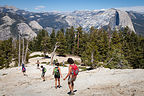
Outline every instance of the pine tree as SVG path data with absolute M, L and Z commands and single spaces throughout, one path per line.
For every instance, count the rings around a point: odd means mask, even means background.
M 53 50 L 56 43 L 56 41 L 55 30 L 53 29 L 51 34 L 50 35 L 51 48 L 51 52 Z
M 83 45 L 82 41 L 83 42 L 82 40 L 83 36 L 83 31 L 81 26 L 77 28 L 75 42 L 75 49 L 74 47 L 75 51 L 75 54 L 81 56 L 82 52 Z
M 0 54 L 1 52 L 0 59 L 0 66 L 1 68 L 5 67 L 8 68 L 10 63 L 12 62 L 12 56 L 13 58 L 12 51 L 12 38 L 9 39 L 4 41 L 3 40 L 0 44 Z
M 46 53 L 51 51 L 51 45 L 50 38 L 47 36 L 43 37 L 43 38 L 41 42 L 42 51 L 44 52 L 44 56 L 46 57 Z
M 43 37 L 44 37 L 48 36 L 48 32 L 44 30 L 41 30 L 38 34 L 34 43 L 35 48 L 37 48 L 36 51 L 41 51 L 42 49 L 42 47 L 40 46 L 43 39 Z
M 57 36 L 57 42 L 59 42 L 59 46 L 56 51 L 57 53 L 58 51 L 59 55 L 65 55 L 66 51 L 66 40 L 63 32 L 62 31 L 58 31 Z
M 74 44 L 75 40 L 74 42 L 75 38 L 75 31 L 73 25 L 71 28 L 66 30 L 66 34 L 65 35 L 66 39 L 67 53 L 72 54 L 74 54 Z

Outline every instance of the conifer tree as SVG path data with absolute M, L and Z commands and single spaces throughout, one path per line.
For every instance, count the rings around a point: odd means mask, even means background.
M 50 35 L 51 48 L 51 52 L 53 50 L 56 42 L 55 30 L 53 29 L 51 34 Z
M 57 36 L 56 40 L 57 38 L 57 42 L 59 42 L 59 46 L 56 51 L 57 53 L 58 51 L 59 55 L 65 55 L 66 51 L 66 40 L 63 32 L 62 31 L 58 31 Z
M 67 53 L 72 54 L 74 54 L 74 44 L 75 40 L 74 42 L 75 38 L 75 31 L 73 25 L 71 28 L 66 30 L 66 34 L 65 35 L 66 39 Z

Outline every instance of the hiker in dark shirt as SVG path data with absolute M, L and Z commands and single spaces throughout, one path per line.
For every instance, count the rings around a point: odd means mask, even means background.
M 61 71 L 59 65 L 59 63 L 54 64 L 57 66 L 53 69 L 53 73 L 55 80 L 55 87 L 57 90 L 57 80 L 58 82 L 58 87 L 60 88 L 61 87 L 60 84 L 60 75 L 62 77 Z
M 22 63 L 22 71 L 24 76 L 27 75 L 25 74 L 26 70 L 24 63 Z
M 42 70 L 42 75 L 41 76 L 43 80 L 44 81 L 45 81 L 45 77 L 46 69 L 45 67 L 41 66 Z

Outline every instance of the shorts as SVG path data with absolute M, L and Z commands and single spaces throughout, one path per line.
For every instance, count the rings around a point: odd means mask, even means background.
M 71 83 L 76 80 L 76 77 L 70 77 L 69 75 L 68 82 L 69 83 Z
M 54 78 L 60 78 L 60 75 L 54 75 Z
M 25 70 L 21 71 L 24 72 L 25 72 Z
M 45 75 L 45 73 L 42 73 L 41 77 L 44 77 Z
M 39 67 L 39 64 L 37 64 L 37 67 Z

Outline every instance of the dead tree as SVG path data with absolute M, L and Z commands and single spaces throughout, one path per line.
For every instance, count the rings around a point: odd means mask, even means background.
M 91 53 L 91 63 L 93 64 L 94 59 L 93 54 L 94 56 L 94 49 Z
M 114 59 L 112 58 L 108 61 L 108 63 L 104 65 L 107 65 Z
M 22 56 L 22 63 L 24 63 L 24 47 L 25 49 L 24 42 L 24 37 L 23 40 L 23 45 Z
M 26 51 L 25 52 L 24 63 L 26 63 L 26 56 L 27 58 L 28 49 L 29 41 L 27 39 Z
M 51 59 L 50 63 L 52 66 L 54 56 L 55 54 L 55 52 L 56 50 L 58 46 L 59 48 L 58 41 L 55 45 L 55 47 L 52 53 L 51 54 Z
M 21 51 L 20 53 L 21 49 L 21 42 L 20 33 L 19 36 L 19 49 L 18 62 L 18 66 L 20 66 L 21 58 L 20 60 L 21 55 Z

